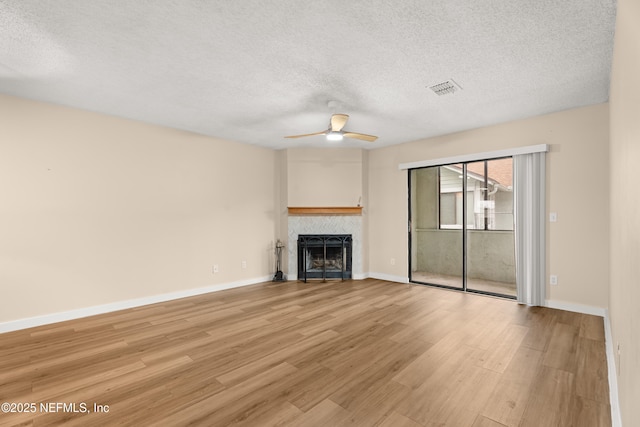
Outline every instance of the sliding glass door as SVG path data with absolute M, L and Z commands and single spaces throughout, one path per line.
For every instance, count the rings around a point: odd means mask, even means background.
M 515 274 L 515 251 L 513 205 L 513 169 L 511 157 L 483 161 L 437 166 L 410 170 L 409 177 L 410 199 L 410 281 L 468 291 L 511 297 L 516 297 Z
M 411 202 L 411 271 L 410 280 L 421 283 L 426 283 L 459 289 L 463 289 L 463 237 L 461 224 L 463 211 L 462 195 L 463 191 L 462 187 L 463 181 L 456 178 L 461 172 L 461 164 L 448 167 L 433 167 L 410 170 Z M 453 173 L 459 167 L 459 173 Z

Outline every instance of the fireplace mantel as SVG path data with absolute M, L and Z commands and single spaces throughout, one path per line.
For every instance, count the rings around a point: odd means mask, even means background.
M 359 206 L 355 207 L 288 207 L 288 214 L 291 215 L 362 215 L 362 207 Z

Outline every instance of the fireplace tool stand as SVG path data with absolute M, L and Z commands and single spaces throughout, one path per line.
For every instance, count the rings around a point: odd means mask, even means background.
M 281 270 L 282 255 L 282 251 L 285 246 L 278 238 L 275 248 L 276 262 L 276 272 L 273 278 L 274 282 L 286 281 L 283 273 Z

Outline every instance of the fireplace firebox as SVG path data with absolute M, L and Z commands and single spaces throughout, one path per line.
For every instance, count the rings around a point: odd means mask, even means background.
M 352 278 L 352 237 L 350 234 L 346 235 L 336 234 L 324 234 L 320 235 L 299 235 L 297 247 L 298 251 L 298 279 L 307 282 L 308 279 L 341 279 L 343 280 Z

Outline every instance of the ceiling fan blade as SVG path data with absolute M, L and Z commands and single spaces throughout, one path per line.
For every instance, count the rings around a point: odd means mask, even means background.
M 344 137 L 357 139 L 364 140 L 370 142 L 374 142 L 378 137 L 376 136 L 358 133 L 350 132 L 344 132 L 343 135 Z
M 285 136 L 285 138 L 298 138 L 317 135 L 322 135 L 326 134 L 326 131 L 320 131 L 322 132 L 318 132 L 309 134 L 295 135 L 289 136 Z
M 345 114 L 333 114 L 330 121 L 330 130 L 336 132 L 342 130 L 349 118 L 349 116 Z

